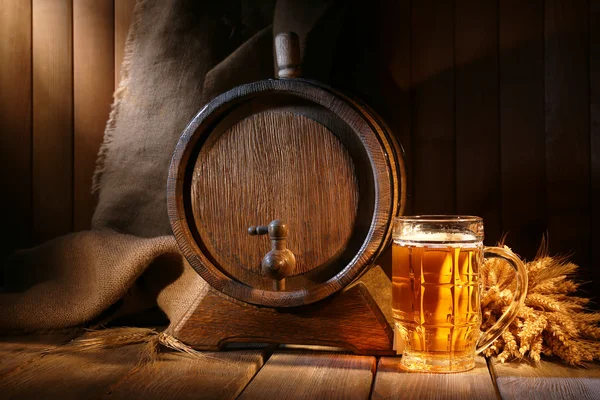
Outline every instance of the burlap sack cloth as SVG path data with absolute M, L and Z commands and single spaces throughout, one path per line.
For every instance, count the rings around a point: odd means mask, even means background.
M 122 81 L 119 85 L 99 156 L 93 189 L 100 197 L 90 231 L 74 233 L 11 256 L 3 269 L 3 285 L 0 294 L 0 331 L 31 331 L 66 328 L 106 322 L 118 316 L 134 315 L 158 305 L 174 326 L 207 285 L 180 255 L 167 218 L 165 189 L 169 163 L 176 143 L 184 127 L 203 105 L 215 96 L 237 85 L 274 76 L 273 36 L 281 31 L 294 31 L 299 34 L 303 50 L 305 76 L 326 80 L 331 74 L 333 55 L 341 28 L 352 6 L 346 2 L 310 0 L 253 1 L 139 0 L 134 12 L 134 19 L 127 42 Z M 355 81 L 365 84 L 365 79 Z

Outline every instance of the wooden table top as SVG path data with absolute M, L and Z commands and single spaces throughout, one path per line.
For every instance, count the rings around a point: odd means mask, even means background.
M 568 367 L 558 362 L 546 361 L 537 367 L 522 363 L 501 364 L 479 357 L 474 371 L 457 374 L 427 374 L 402 372 L 398 369 L 399 357 L 357 356 L 333 349 L 319 349 L 295 346 L 269 346 L 202 353 L 203 357 L 195 358 L 178 353 L 169 352 L 161 353 L 157 362 L 140 366 L 139 360 L 144 344 L 136 344 L 117 348 L 75 352 L 66 350 L 64 344 L 73 339 L 73 335 L 55 334 L 51 335 L 0 338 L 0 399 L 96 399 L 260 399 L 391 399 L 395 398 L 438 399 L 600 399 L 600 365 L 595 364 L 586 369 Z

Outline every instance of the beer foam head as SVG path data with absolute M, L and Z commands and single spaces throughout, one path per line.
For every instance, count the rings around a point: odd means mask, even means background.
M 478 241 L 476 235 L 463 232 L 410 232 L 412 233 L 397 235 L 396 240 L 408 242 L 425 243 L 460 243 L 465 242 L 470 243 Z

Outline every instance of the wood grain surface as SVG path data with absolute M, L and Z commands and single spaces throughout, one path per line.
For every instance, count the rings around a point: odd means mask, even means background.
M 71 231 L 86 228 L 95 203 L 89 192 L 94 162 L 107 118 L 114 80 L 114 20 L 118 19 L 121 27 L 130 21 L 113 14 L 113 0 L 92 1 L 48 1 L 42 0 L 24 1 L 4 0 L 1 5 L 2 29 L 6 30 L 0 48 L 3 61 L 0 76 L 0 125 L 3 133 L 0 144 L 2 155 L 0 159 L 3 172 L 3 187 L 13 195 L 3 197 L 2 208 L 14 210 L 7 214 L 5 224 L 12 233 L 1 245 L 7 251 L 39 242 Z M 125 0 L 117 1 L 123 11 L 126 7 Z
M 407 398 L 416 399 L 498 399 L 484 357 L 477 357 L 475 369 L 468 372 L 453 374 L 442 374 L 412 373 L 404 371 L 399 366 L 401 358 L 382 357 L 379 362 L 371 399 Z
M 390 220 L 403 206 L 404 197 L 398 196 L 397 191 L 404 179 L 388 135 L 386 129 L 373 123 L 372 115 L 342 96 L 318 83 L 296 79 L 282 79 L 261 81 L 237 87 L 214 99 L 194 117 L 182 134 L 174 152 L 167 182 L 167 207 L 172 230 L 183 254 L 195 270 L 214 288 L 232 297 L 249 303 L 274 307 L 294 307 L 318 301 L 347 286 L 374 262 L 391 238 Z M 198 172 L 195 168 L 204 148 L 210 149 L 226 130 L 252 115 L 261 113 L 267 110 L 290 111 L 297 117 L 305 116 L 332 131 L 351 157 L 356 172 L 355 177 L 358 184 L 358 204 L 350 237 L 336 255 L 320 265 L 312 265 L 306 273 L 286 278 L 286 289 L 281 291 L 272 290 L 272 282 L 255 273 L 250 273 L 238 264 L 224 265 L 217 261 L 223 255 L 212 253 L 201 232 L 207 230 L 202 225 L 205 221 L 194 216 L 197 197 L 190 189 Z M 336 216 L 321 211 L 322 204 L 315 202 L 309 230 L 313 236 L 330 227 Z M 282 192 L 277 188 L 270 196 L 281 196 L 276 207 L 286 207 L 286 203 L 297 204 L 298 191 L 312 190 L 299 186 Z M 337 175 L 333 181 L 337 184 L 338 202 L 343 201 L 342 197 L 357 195 L 339 183 L 341 179 Z M 240 210 L 231 203 L 229 208 L 221 210 L 222 223 L 237 218 L 231 209 Z M 279 166 L 278 152 L 273 152 L 263 162 Z M 247 186 L 255 184 L 260 178 L 252 174 L 242 183 Z M 231 160 L 221 158 L 218 171 L 225 171 Z M 305 141 L 303 151 L 310 153 L 315 149 L 310 141 Z M 313 169 L 316 176 L 327 176 L 328 171 Z M 264 207 L 264 203 L 254 201 L 253 207 Z M 328 241 L 334 239 L 322 234 L 321 240 Z M 294 251 L 291 237 L 288 245 Z M 243 197 L 239 202 L 252 202 Z M 291 233 L 295 228 L 290 224 Z
M 35 399 L 46 398 L 79 399 L 86 398 L 93 394 L 97 396 L 104 392 L 109 385 L 115 382 L 133 369 L 139 361 L 141 352 L 144 345 L 131 345 L 113 349 L 92 350 L 84 351 L 73 351 L 65 348 L 60 352 L 49 354 L 31 363 L 25 368 L 5 376 L 0 382 L 0 390 L 3 399 Z
M 548 231 L 551 245 L 556 240 L 554 251 L 565 254 L 572 253 L 574 262 L 579 263 L 589 257 L 590 245 L 590 148 L 589 119 L 589 95 L 588 0 L 547 1 L 545 3 L 545 79 L 546 164 L 548 223 Z
M 455 56 L 456 188 L 457 213 L 482 217 L 485 222 L 485 235 L 488 244 L 493 245 L 501 238 L 501 203 L 499 134 L 498 95 L 498 8 L 496 0 L 458 0 L 455 4 L 455 35 L 454 42 Z
M 6 195 L 0 196 L 0 209 L 12 211 L 3 213 L 3 229 L 11 235 L 4 235 L 0 245 L 0 254 L 4 254 L 10 250 L 30 244 L 32 203 L 31 172 L 32 81 L 31 2 L 19 0 L 0 0 L 0 60 L 0 101 L 0 172 L 0 185 Z
M 381 104 L 369 104 L 381 113 L 386 113 L 381 117 L 393 127 L 391 131 L 403 148 L 406 159 L 406 168 L 411 170 L 407 175 L 411 177 L 412 167 L 411 86 L 412 75 L 411 54 L 411 33 L 412 27 L 411 0 L 401 0 L 376 3 L 374 7 L 376 13 L 382 17 L 381 21 L 371 21 L 382 29 L 378 30 L 373 29 L 373 37 L 372 48 L 376 49 L 371 57 L 375 57 L 371 67 L 379 70 L 373 77 L 380 87 L 385 87 L 378 97 L 373 99 Z M 405 214 L 412 215 L 412 204 L 413 182 L 412 178 L 406 181 L 406 191 L 411 195 L 407 198 Z M 363 37 L 364 32 L 358 34 Z
M 238 301 L 211 288 L 196 308 L 191 310 L 179 323 L 174 334 L 179 340 L 197 349 L 214 350 L 224 347 L 227 343 L 246 342 L 335 346 L 347 349 L 359 354 L 391 354 L 393 332 L 386 318 L 364 284 L 359 283 L 347 289 L 315 304 L 285 309 L 276 309 L 265 307 L 259 307 Z
M 491 361 L 489 366 L 503 400 L 520 399 L 535 400 L 533 399 L 546 400 L 571 399 L 585 400 L 600 399 L 600 365 L 596 364 L 589 365 L 584 368 L 576 368 L 562 364 L 557 359 L 552 362 L 543 362 L 538 367 L 519 362 L 503 364 Z
M 0 5 L 0 57 L 3 61 L 0 67 L 0 167 L 3 172 L 0 183 L 9 196 L 3 196 L 0 206 L 11 211 L 4 216 L 4 229 L 11 235 L 5 235 L 0 247 L 0 252 L 4 254 L 18 248 L 23 248 L 72 231 L 87 228 L 94 204 L 89 187 L 99 144 L 107 118 L 115 77 L 115 56 L 121 60 L 135 0 L 51 0 L 1 0 Z
M 32 0 L 32 17 L 33 67 L 33 177 L 33 238 L 38 243 L 72 231 L 73 193 L 73 88 L 72 27 L 72 0 Z
M 246 274 L 261 275 L 261 260 L 271 248 L 268 238 L 248 235 L 249 226 L 264 225 L 277 218 L 288 224 L 288 247 L 294 253 L 297 263 L 292 275 L 302 274 L 326 263 L 346 248 L 352 232 L 357 212 L 359 196 L 353 161 L 342 143 L 324 126 L 303 116 L 285 112 L 267 111 L 247 117 L 204 146 L 197 159 L 192 182 L 192 204 L 195 219 L 204 243 L 218 263 L 243 282 L 251 283 Z M 271 288 L 271 282 L 265 282 L 265 288 Z
M 392 288 L 391 281 L 380 266 L 376 265 L 368 270 L 365 274 L 360 277 L 356 284 L 361 283 L 365 285 L 373 299 L 387 320 L 390 326 L 393 326 L 392 305 Z
M 238 399 L 368 399 L 376 363 L 375 357 L 357 356 L 337 353 L 297 352 L 289 352 L 285 351 L 274 354 L 242 393 Z
M 530 260 L 535 254 L 542 235 L 547 230 L 545 159 L 544 100 L 544 40 L 543 1 L 522 2 L 517 0 L 499 2 L 499 42 L 500 46 L 499 63 L 499 110 L 500 132 L 502 219 L 503 232 L 508 233 L 507 243 L 514 251 Z
M 591 158 L 590 162 L 591 202 L 591 238 L 592 242 L 591 247 L 591 261 L 590 265 L 600 266 L 600 230 L 596 227 L 600 227 L 600 1 L 596 0 L 590 1 L 590 41 L 589 45 L 590 51 L 590 154 Z M 600 276 L 596 273 L 596 277 Z
M 0 399 L 61 398 L 69 399 L 96 398 L 161 399 L 180 398 L 225 399 L 242 398 L 327 399 L 334 398 L 381 399 L 385 398 L 470 399 L 529 399 L 553 400 L 558 399 L 598 399 L 600 391 L 600 364 L 592 364 L 582 368 L 569 367 L 553 359 L 544 358 L 539 367 L 523 363 L 494 364 L 478 358 L 474 371 L 457 374 L 427 374 L 402 372 L 398 367 L 400 357 L 385 357 L 380 359 L 377 366 L 375 357 L 349 355 L 335 348 L 287 345 L 276 348 L 231 346 L 231 350 L 215 353 L 202 353 L 202 357 L 196 358 L 168 351 L 160 353 L 155 364 L 138 365 L 143 345 L 133 345 L 101 350 L 71 351 L 68 344 L 56 349 L 60 344 L 71 337 L 58 334 L 0 338 Z
M 412 58 L 413 112 L 412 117 L 413 139 L 412 146 L 413 214 L 456 214 L 456 172 L 455 141 L 454 38 L 454 3 L 432 0 L 412 2 Z
M 497 2 L 497 16 L 489 2 L 429 0 L 425 2 L 384 1 L 369 7 L 348 8 L 354 15 L 337 22 L 342 26 L 340 45 L 332 51 L 335 88 L 348 88 L 378 111 L 388 121 L 406 149 L 411 171 L 411 201 L 421 205 L 409 213 L 462 212 L 484 213 L 496 199 L 483 194 L 500 191 L 501 212 L 488 218 L 500 218 L 509 245 L 519 254 L 531 260 L 551 219 L 550 252 L 576 252 L 577 260 L 588 273 L 581 278 L 598 282 L 599 237 L 596 229 L 584 225 L 598 222 L 599 186 L 598 113 L 598 1 L 592 0 L 558 2 L 541 0 L 525 2 L 510 0 Z M 76 49 L 71 49 L 78 37 L 69 38 L 70 20 L 76 21 L 71 1 L 2 0 L 0 87 L 1 165 L 4 173 L 0 182 L 10 195 L 3 198 L 2 205 L 14 211 L 3 217 L 9 233 L 1 244 L 9 250 L 31 244 L 31 230 L 39 241 L 73 230 L 74 196 L 75 157 L 64 149 L 74 149 L 67 114 L 79 105 L 70 98 Z M 113 25 L 114 51 L 112 58 L 119 69 L 135 0 L 114 0 L 114 19 L 105 22 Z M 463 192 L 470 179 L 486 177 L 499 151 L 501 180 L 497 188 L 470 185 L 473 198 Z M 461 142 L 467 132 L 481 132 L 474 140 L 481 145 L 474 164 L 485 168 L 468 168 Z M 493 97 L 493 60 L 498 59 L 497 99 Z M 496 113 L 498 126 L 479 130 Z M 499 149 L 488 148 L 496 131 L 499 135 Z M 487 224 L 489 243 L 496 239 L 492 222 Z M 498 46 L 494 51 L 493 26 L 497 26 Z M 107 72 L 119 81 L 116 70 Z M 481 58 L 477 52 L 489 45 Z M 38 88 L 34 97 L 31 84 Z M 57 48 L 48 50 L 51 41 Z M 98 80 L 112 79 L 97 75 Z M 32 136 L 33 123 L 37 134 Z
M 104 399 L 127 399 L 142 398 L 146 400 L 163 399 L 235 399 L 263 365 L 268 356 L 267 350 L 240 350 L 230 352 L 204 353 L 199 357 L 191 357 L 183 354 L 171 353 L 161 354 L 156 362 L 144 366 L 134 371 L 109 387 Z
M 95 169 L 95 162 L 108 118 L 114 85 L 114 5 L 112 0 L 75 0 L 73 4 L 73 77 L 74 103 L 73 182 L 73 230 L 78 231 L 90 228 L 91 219 L 96 203 L 96 198 L 91 194 L 92 176 Z
M 29 363 L 77 336 L 79 333 L 66 333 L 62 334 L 41 334 L 21 336 L 5 337 L 0 338 L 0 377 L 1 377 L 20 368 L 24 368 Z
M 130 26 L 131 26 L 136 0 L 114 0 L 114 81 L 115 90 L 118 86 L 121 78 L 121 73 L 120 73 L 125 51 L 125 46 Z

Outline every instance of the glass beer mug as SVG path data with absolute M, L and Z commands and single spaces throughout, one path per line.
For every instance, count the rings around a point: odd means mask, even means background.
M 396 329 L 396 343 L 403 347 L 400 367 L 412 371 L 437 372 L 455 372 L 468 371 L 474 367 L 475 355 L 487 348 L 508 326 L 515 318 L 519 308 L 523 303 L 527 289 L 527 273 L 521 260 L 508 250 L 496 247 L 484 247 L 482 242 L 484 234 L 483 221 L 480 217 L 466 216 L 407 216 L 394 219 L 392 259 L 392 306 Z M 480 303 L 481 288 L 479 276 L 479 269 L 485 258 L 505 258 L 516 272 L 516 283 L 515 296 L 512 303 L 495 325 L 485 332 L 479 331 L 482 321 Z

